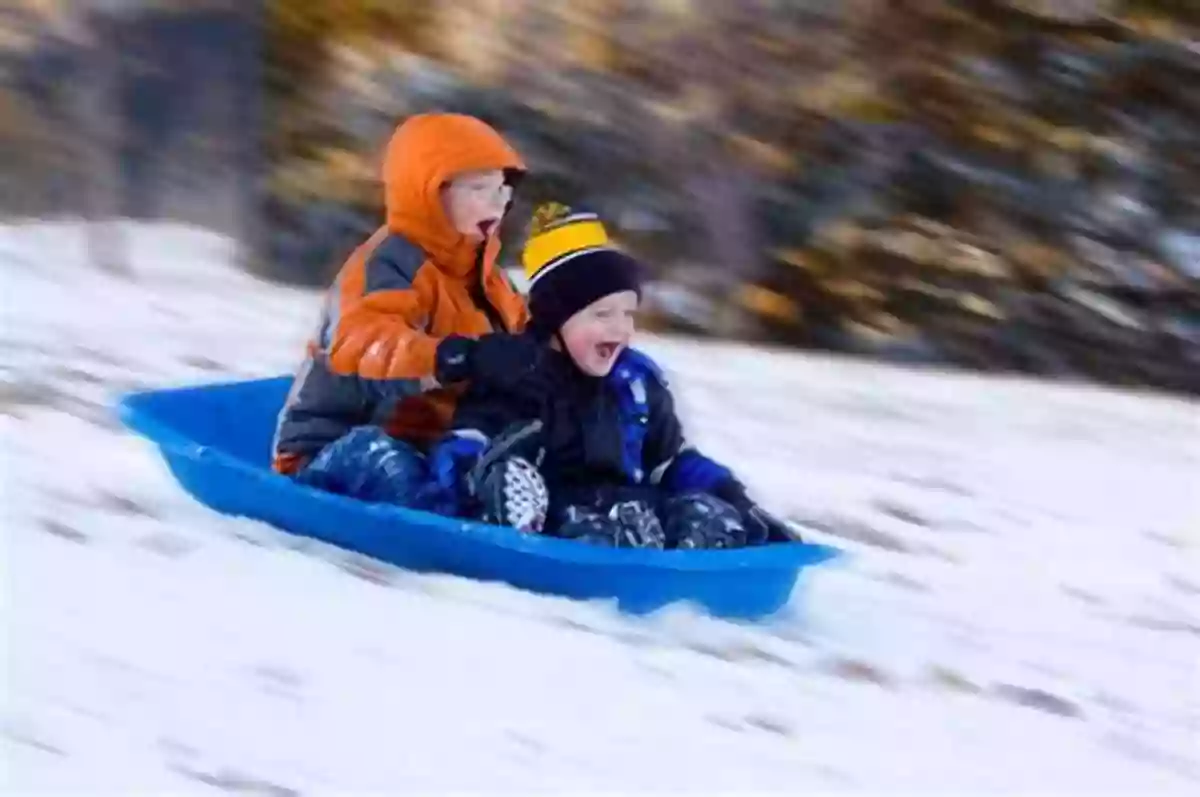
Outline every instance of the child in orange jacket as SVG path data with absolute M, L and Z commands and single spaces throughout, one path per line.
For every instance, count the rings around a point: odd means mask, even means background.
M 526 168 L 518 155 L 495 130 L 477 118 L 456 114 L 424 114 L 411 117 L 398 127 L 388 144 L 383 167 L 387 222 L 349 256 L 328 292 L 318 330 L 280 414 L 273 445 L 273 468 L 315 486 L 369 500 L 406 503 L 422 476 L 421 447 L 440 436 L 447 427 L 464 381 L 513 383 L 520 379 L 530 351 L 520 333 L 529 318 L 524 302 L 497 265 L 499 224 L 511 204 L 513 187 Z

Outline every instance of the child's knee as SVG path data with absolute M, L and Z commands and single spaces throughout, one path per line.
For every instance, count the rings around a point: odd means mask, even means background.
M 561 520 L 554 529 L 554 535 L 565 539 L 607 547 L 616 547 L 618 537 L 614 522 L 604 515 L 575 507 L 570 507 L 564 513 Z
M 642 501 L 623 501 L 612 506 L 606 513 L 582 507 L 568 507 L 556 529 L 557 536 L 577 541 L 610 547 L 621 547 L 662 549 L 665 545 L 665 534 L 658 516 L 651 505 Z
M 325 447 L 297 477 L 303 482 L 331 491 L 370 501 L 411 504 L 428 477 L 426 462 L 422 454 L 410 445 L 387 434 L 382 428 L 375 426 L 359 426 Z
M 732 548 L 746 546 L 746 527 L 740 512 L 729 503 L 710 494 L 702 492 L 689 492 L 670 497 L 664 503 L 663 510 L 667 547 L 685 549 Z
M 660 549 L 665 547 L 666 539 L 664 530 L 659 517 L 652 505 L 642 500 L 631 500 L 618 503 L 609 512 L 618 529 L 620 547 L 653 548 Z

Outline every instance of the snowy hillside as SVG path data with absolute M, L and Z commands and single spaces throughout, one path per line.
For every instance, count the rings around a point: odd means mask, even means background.
M 316 317 L 317 295 L 263 284 L 230 268 L 222 241 L 184 229 L 136 228 L 137 273 L 111 277 L 82 266 L 81 240 L 70 226 L 42 224 L 0 230 L 0 421 L 6 690 L 0 723 L 0 790 L 7 794 L 206 795 L 321 795 L 594 790 L 824 793 L 1195 794 L 1200 787 L 1200 418 L 1197 404 L 1081 388 L 912 372 L 828 359 L 667 340 L 646 341 L 672 372 L 694 437 L 740 470 L 765 502 L 855 555 L 844 567 L 819 572 L 785 615 L 765 626 L 737 626 L 680 610 L 643 620 L 623 618 L 607 607 L 547 598 L 449 577 L 415 576 L 207 511 L 176 487 L 149 444 L 120 430 L 107 408 L 123 389 L 289 372 Z

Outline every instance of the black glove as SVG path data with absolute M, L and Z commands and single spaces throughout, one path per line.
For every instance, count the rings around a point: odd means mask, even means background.
M 544 355 L 544 347 L 528 336 L 505 333 L 490 333 L 476 340 L 458 335 L 450 335 L 440 343 L 436 351 L 435 376 L 440 384 L 451 384 L 468 380 L 504 391 L 510 392 L 532 380 Z

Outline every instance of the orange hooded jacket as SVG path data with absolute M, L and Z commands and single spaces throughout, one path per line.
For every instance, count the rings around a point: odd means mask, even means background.
M 438 386 L 434 377 L 436 347 L 450 333 L 475 337 L 496 330 L 521 331 L 529 318 L 525 303 L 496 264 L 500 243 L 494 231 L 482 245 L 457 232 L 442 209 L 441 189 L 456 173 L 479 170 L 525 170 L 521 159 L 494 129 L 476 118 L 455 114 L 414 115 L 397 128 L 387 147 L 383 168 L 387 222 L 350 255 L 327 294 L 318 335 L 308 346 L 308 354 L 280 415 L 274 442 L 274 468 L 281 473 L 294 473 L 322 448 L 360 424 L 380 424 L 392 435 L 418 444 L 430 442 L 447 428 L 460 388 Z

